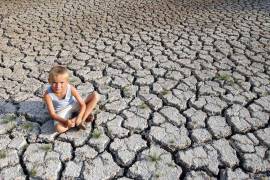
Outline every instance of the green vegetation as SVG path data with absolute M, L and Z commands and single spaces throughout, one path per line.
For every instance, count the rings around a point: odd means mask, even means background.
M 33 177 L 37 175 L 37 172 L 35 168 L 33 167 L 29 173 L 30 177 Z
M 112 134 L 112 130 L 110 129 L 108 129 L 108 133 L 111 134 Z
M 268 180 L 268 177 L 267 176 L 263 176 L 258 179 L 264 180 Z
M 234 84 L 234 80 L 230 75 L 226 74 L 219 74 L 221 75 L 217 76 L 217 79 L 223 81 L 224 81 L 228 84 L 230 85 Z
M 230 85 L 234 85 L 234 83 L 235 83 L 233 79 L 232 79 L 228 81 L 225 82 Z
M 148 107 L 145 102 L 143 102 L 139 105 L 137 106 L 141 109 L 146 109 Z
M 218 80 L 222 80 L 227 81 L 231 78 L 228 74 L 220 74 L 217 78 Z
M 43 151 L 48 152 L 52 150 L 52 145 L 50 144 L 45 144 L 40 147 Z
M 71 77 L 69 80 L 70 83 L 73 84 L 77 82 L 77 79 L 75 77 Z
M 12 122 L 16 120 L 16 116 L 12 114 L 7 114 L 9 115 L 5 115 L 5 116 L 1 118 L 1 122 L 2 124 L 6 124 Z
M 154 154 L 149 155 L 151 163 L 152 162 L 157 162 L 161 160 L 161 158 L 159 154 L 158 156 L 155 152 Z
M 122 89 L 123 92 L 126 97 L 130 97 L 132 95 L 129 89 L 129 88 L 128 84 L 126 87 L 125 85 Z
M 0 159 L 4 159 L 6 156 L 6 151 L 4 150 L 0 150 Z
M 161 93 L 163 96 L 169 94 L 170 90 L 164 89 Z
M 243 84 L 245 82 L 241 79 L 235 79 L 234 82 L 238 84 Z
M 125 86 L 121 89 L 125 92 L 129 90 L 129 86 L 127 85 Z
M 262 97 L 263 96 L 267 96 L 270 95 L 270 91 L 265 91 L 260 93 Z
M 22 128 L 28 131 L 31 131 L 33 129 L 33 125 L 30 123 L 26 123 L 22 125 Z
M 96 139 L 100 138 L 101 135 L 101 131 L 97 129 L 94 129 L 93 134 L 92 132 L 92 137 Z
M 172 163 L 168 163 L 166 164 L 170 167 L 176 167 L 176 165 Z

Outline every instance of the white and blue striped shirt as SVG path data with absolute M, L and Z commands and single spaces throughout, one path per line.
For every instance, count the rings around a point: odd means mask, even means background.
M 68 84 L 65 98 L 63 99 L 59 99 L 52 90 L 50 85 L 47 90 L 50 97 L 51 97 L 52 101 L 53 104 L 56 112 L 58 112 L 64 109 L 69 105 L 71 105 L 75 103 L 76 103 L 76 99 L 75 98 L 72 94 L 71 92 L 71 88 L 70 84 Z

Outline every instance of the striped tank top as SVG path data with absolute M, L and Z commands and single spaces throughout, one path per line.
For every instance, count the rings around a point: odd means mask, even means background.
M 64 99 L 60 99 L 59 101 L 59 99 L 52 90 L 50 85 L 47 90 L 50 97 L 51 97 L 52 101 L 54 107 L 56 112 L 58 112 L 64 109 L 69 105 L 71 105 L 75 103 L 76 103 L 76 99 L 75 98 L 72 94 L 71 92 L 71 88 L 70 84 L 68 84 L 65 98 Z

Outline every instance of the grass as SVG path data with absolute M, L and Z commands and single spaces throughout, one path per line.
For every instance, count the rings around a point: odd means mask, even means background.
M 234 85 L 234 83 L 235 83 L 233 79 L 231 79 L 228 81 L 225 82 L 230 85 Z
M 45 144 L 40 147 L 43 151 L 48 152 L 52 150 L 52 145 L 50 144 Z
M 159 154 L 158 156 L 155 152 L 154 154 L 149 155 L 151 163 L 152 162 L 157 162 L 161 160 L 161 158 Z
M 258 179 L 264 180 L 268 180 L 268 177 L 267 176 L 263 176 Z
M 0 123 L 6 124 L 12 122 L 16 120 L 16 116 L 14 115 L 6 115 L 0 119 L 3 121 Z
M 101 131 L 97 129 L 94 129 L 93 134 L 92 132 L 92 137 L 96 139 L 100 138 L 101 135 Z
M 35 168 L 33 167 L 29 173 L 30 177 L 32 177 L 36 176 L 37 172 Z
M 167 163 L 168 167 L 176 167 L 176 165 L 172 163 Z
M 6 156 L 6 151 L 4 150 L 0 150 L 0 159 L 4 159 Z
M 262 96 L 266 96 L 270 95 L 270 92 L 266 92 L 268 91 L 264 92 L 263 91 Z
M 221 75 L 217 76 L 217 79 L 223 81 L 224 81 L 230 85 L 234 84 L 234 80 L 230 75 L 226 74 L 219 74 Z
M 22 127 L 24 129 L 30 131 L 33 129 L 33 125 L 30 123 L 25 123 L 27 124 L 23 124 Z
M 129 86 L 127 85 L 125 86 L 124 86 L 122 90 L 125 92 L 127 92 L 129 90 Z
M 126 97 L 130 97 L 132 95 L 130 91 L 129 90 L 129 86 L 127 85 L 128 86 L 124 86 L 122 90 L 124 94 Z
M 236 79 L 235 81 L 234 79 L 234 83 L 239 84 L 237 85 L 242 85 L 244 81 L 240 79 Z
M 110 129 L 108 129 L 108 133 L 111 134 L 112 134 L 112 130 Z
M 220 74 L 217 78 L 218 80 L 222 80 L 227 81 L 231 78 L 231 76 L 227 74 Z
M 70 83 L 73 84 L 77 82 L 77 79 L 75 77 L 71 77 L 69 80 Z
M 148 107 L 145 102 L 143 102 L 139 105 L 137 106 L 141 109 L 146 109 Z
M 163 96 L 169 94 L 170 90 L 164 89 L 161 93 Z

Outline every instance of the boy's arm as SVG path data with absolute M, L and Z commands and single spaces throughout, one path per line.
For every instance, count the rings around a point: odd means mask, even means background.
M 68 123 L 67 122 L 64 118 L 62 118 L 55 113 L 55 110 L 51 99 L 52 98 L 48 95 L 47 90 L 44 95 L 44 100 L 47 106 L 48 111 L 51 118 L 55 120 L 64 124 Z
M 86 105 L 84 101 L 79 94 L 75 87 L 71 86 L 71 90 L 72 94 L 75 98 L 80 106 L 80 111 L 78 115 L 78 118 L 82 118 L 84 114 L 86 109 Z

